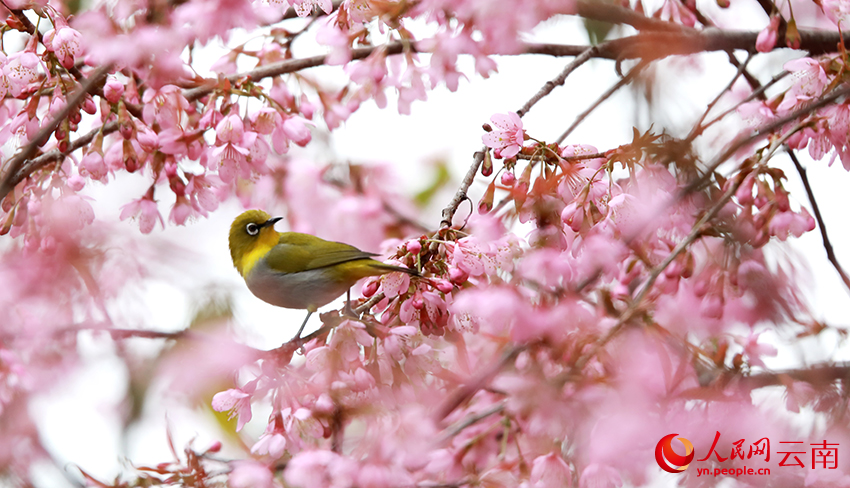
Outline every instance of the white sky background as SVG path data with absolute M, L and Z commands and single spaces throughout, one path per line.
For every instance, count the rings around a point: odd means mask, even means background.
M 454 94 L 441 87 L 429 93 L 427 102 L 414 102 L 411 116 L 399 116 L 392 101 L 383 111 L 368 102 L 331 136 L 331 148 L 317 150 L 317 165 L 331 160 L 360 162 L 377 161 L 392 162 L 403 177 L 408 194 L 420 189 L 431 179 L 429 163 L 440 158 L 450 162 L 455 180 L 454 189 L 471 162 L 473 152 L 481 148 L 482 125 L 494 113 L 518 110 L 545 82 L 555 77 L 572 58 L 520 56 L 497 58 L 499 73 L 484 81 L 473 74 L 471 59 L 463 58 L 461 65 L 470 78 Z M 75 478 L 73 464 L 106 481 L 119 474 L 125 456 L 136 464 L 156 464 L 170 459 L 165 436 L 165 416 L 169 419 L 178 450 L 194 437 L 194 447 L 202 449 L 221 436 L 210 419 L 167 398 L 146 404 L 144 421 L 131 432 L 126 451 L 119 436 L 120 420 L 115 407 L 122 401 L 127 375 L 123 363 L 116 359 L 111 341 L 84 336 L 80 342 L 88 362 L 76 375 L 33 407 L 47 447 Z M 124 325 L 171 331 L 185 328 L 193 313 L 193 304 L 212 284 L 232 293 L 241 336 L 247 344 L 269 350 L 292 337 L 305 313 L 276 308 L 252 296 L 231 264 L 226 237 L 232 219 L 243 210 L 237 202 L 228 202 L 208 218 L 182 227 L 169 226 L 139 239 L 155 242 L 163 240 L 176 252 L 161 265 L 143 293 L 132 297 L 125 305 L 139 312 L 139 323 Z M 524 117 L 524 128 L 537 139 L 555 139 L 581 111 L 617 80 L 612 60 L 593 60 L 571 75 L 565 86 L 557 88 Z M 676 77 L 666 80 L 662 98 L 674 97 L 679 104 L 664 103 L 670 120 L 693 120 L 735 73 L 723 55 L 712 55 L 700 68 L 688 58 L 673 58 L 658 64 L 676 72 Z M 803 285 L 816 316 L 833 325 L 844 325 L 850 299 L 833 268 L 829 266 L 816 229 L 793 244 L 801 260 L 797 269 L 810 271 L 811 281 Z M 845 224 L 850 175 L 838 163 L 829 169 L 824 162 L 812 162 L 801 152 L 839 260 L 850 268 L 850 232 Z M 625 88 L 593 113 L 565 142 L 591 144 L 603 151 L 629 142 L 635 119 L 631 93 Z M 87 191 L 95 198 L 98 219 L 117 221 L 120 206 L 142 194 L 149 182 L 132 174 L 119 184 L 91 185 Z M 847 350 L 839 351 L 835 338 L 827 335 L 807 340 L 806 350 L 786 352 L 767 364 L 775 369 L 828 359 L 848 359 Z M 566 18 L 549 22 L 535 33 L 535 41 L 585 44 L 587 40 L 577 19 Z M 782 166 L 788 177 L 788 188 L 798 204 L 809 205 L 798 176 L 789 163 Z M 754 61 L 754 70 L 768 62 L 775 74 L 790 54 L 781 51 Z M 244 429 L 255 440 L 266 424 L 267 412 L 255 408 L 254 421 Z M 126 342 L 133 351 L 156 350 L 162 342 L 139 339 Z M 46 468 L 41 474 L 45 486 L 62 486 L 61 474 Z M 479 176 L 470 193 L 476 203 L 485 188 L 485 179 Z M 435 228 L 441 219 L 436 207 L 421 222 Z M 747 27 L 751 30 L 761 29 L 767 20 L 762 13 L 758 24 Z M 162 203 L 162 214 L 167 217 L 171 201 Z M 134 222 L 117 224 L 138 231 Z M 436 198 L 441 207 L 451 195 Z M 769 340 L 782 342 L 784 338 L 771 334 Z M 318 326 L 316 315 L 308 327 Z M 711 147 L 709 157 L 721 148 Z M 462 204 L 460 214 L 470 208 Z

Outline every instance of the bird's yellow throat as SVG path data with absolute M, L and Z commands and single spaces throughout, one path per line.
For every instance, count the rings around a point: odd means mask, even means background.
M 261 233 L 253 243 L 243 250 L 241 258 L 237 264 L 237 269 L 243 277 L 247 276 L 253 268 L 272 248 L 278 244 L 279 240 L 279 233 L 270 227 L 261 230 Z

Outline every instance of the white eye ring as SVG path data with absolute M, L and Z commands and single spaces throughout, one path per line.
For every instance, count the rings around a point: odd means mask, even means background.
M 246 231 L 248 235 L 255 236 L 258 234 L 260 229 L 258 225 L 254 223 L 248 223 L 246 227 Z

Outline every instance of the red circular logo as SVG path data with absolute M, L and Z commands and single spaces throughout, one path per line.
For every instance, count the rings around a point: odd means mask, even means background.
M 678 435 L 674 433 L 666 436 L 661 439 L 656 446 L 655 455 L 658 465 L 664 470 L 671 473 L 678 473 L 682 472 L 687 468 L 694 457 L 694 452 L 692 444 L 688 439 L 681 437 L 676 438 L 684 445 L 686 451 L 684 456 L 677 454 L 673 449 L 671 444 L 673 439 Z

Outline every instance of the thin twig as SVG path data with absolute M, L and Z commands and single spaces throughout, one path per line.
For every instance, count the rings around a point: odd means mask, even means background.
M 799 174 L 803 183 L 822 237 L 823 246 L 826 252 L 829 261 L 837 271 L 846 288 L 850 291 L 850 278 L 839 263 L 836 256 L 832 245 L 828 236 L 826 226 L 809 181 L 807 177 L 806 169 L 801 165 L 793 150 L 786 148 L 788 154 Z
M 515 359 L 518 354 L 527 347 L 524 345 L 515 345 L 504 351 L 499 361 L 484 370 L 478 374 L 467 383 L 461 386 L 449 394 L 438 407 L 434 416 L 435 420 L 441 421 L 458 407 L 468 400 L 478 391 L 487 385 L 501 370 Z
M 571 369 L 562 375 L 562 380 L 566 381 L 576 376 L 593 357 L 612 339 L 622 331 L 625 326 L 639 311 L 643 301 L 662 272 L 695 240 L 704 233 L 704 225 L 714 218 L 736 191 L 741 184 L 741 180 L 737 180 L 702 217 L 692 228 L 691 232 L 669 253 L 665 259 L 651 270 L 648 278 L 628 307 L 619 317 L 616 324 L 601 338 L 594 343 L 586 353 L 579 357 Z
M 503 412 L 505 408 L 506 402 L 502 401 L 493 405 L 489 408 L 475 414 L 469 416 L 448 427 L 440 438 L 437 444 L 441 444 L 454 437 L 468 427 L 494 414 Z
M 85 98 L 90 92 L 111 69 L 111 65 L 105 65 L 96 69 L 74 93 L 68 97 L 66 105 L 47 123 L 43 125 L 34 138 L 6 163 L 3 178 L 0 182 L 0 201 L 4 198 L 14 186 L 12 182 L 23 163 L 35 153 L 38 147 L 46 142 L 50 136 L 68 116 Z
M 705 227 L 727 203 L 736 192 L 743 182 L 743 178 L 736 178 L 729 187 L 692 228 L 689 234 L 667 255 L 665 259 L 651 270 L 648 278 L 627 308 L 620 316 L 616 324 L 599 340 L 591 346 L 587 353 L 580 357 L 569 371 L 563 374 L 562 379 L 565 381 L 573 377 L 584 368 L 588 361 L 594 357 L 612 338 L 619 334 L 628 323 L 640 310 L 641 304 L 650 291 L 659 276 L 687 247 L 703 234 Z M 762 155 L 762 164 L 766 163 L 773 155 L 777 149 L 783 145 L 787 139 L 800 128 L 799 124 L 778 139 L 773 142 L 769 150 Z M 630 243 L 642 233 L 643 229 L 627 238 L 625 242 Z M 685 197 L 680 193 L 673 204 Z M 669 208 L 669 204 L 662 207 Z
M 801 117 L 809 114 L 837 100 L 850 94 L 850 84 L 835 90 L 828 95 L 793 112 L 784 116 L 780 117 L 744 136 L 740 136 L 733 140 L 722 153 L 715 158 L 707 167 L 703 176 L 693 181 L 679 192 L 678 201 L 700 188 L 711 178 L 714 171 L 723 163 L 743 147 L 760 139 L 770 134 L 775 130 Z
M 783 71 L 776 75 L 767 83 L 751 93 L 748 97 L 728 109 L 713 119 L 703 127 L 703 131 L 712 125 L 720 121 L 732 112 L 736 111 L 742 105 L 751 101 L 756 98 L 763 98 L 764 92 L 786 76 L 790 74 L 788 71 Z
M 479 168 L 484 159 L 485 152 L 490 149 L 486 147 L 474 154 L 473 162 L 466 174 L 454 196 L 448 205 L 442 210 L 442 214 L 441 228 L 452 227 L 452 220 L 459 206 L 464 200 L 468 199 L 467 192 L 472 183 Z
M 563 85 L 567 77 L 579 67 L 594 56 L 598 52 L 599 46 L 595 46 L 586 49 L 564 68 L 560 74 L 548 82 L 516 112 L 521 118 L 538 102 L 553 91 L 558 86 Z M 448 206 L 443 209 L 442 214 L 441 228 L 450 227 L 454 216 L 460 204 L 468 198 L 467 192 L 473 181 L 484 158 L 485 153 L 489 150 L 486 146 L 474 154 L 473 162 L 462 181 L 461 185 Z
M 641 70 L 647 66 L 648 61 L 641 61 L 616 83 L 605 92 L 589 107 L 585 111 L 578 115 L 574 121 L 554 142 L 560 145 L 570 133 L 595 109 L 623 86 L 629 83 Z
M 724 88 L 716 96 L 707 106 L 705 110 L 686 138 L 685 141 L 689 143 L 704 132 L 705 128 L 701 125 L 708 115 L 714 106 L 718 103 L 722 96 L 728 92 L 745 71 L 748 64 L 752 57 L 751 53 L 744 62 L 738 65 L 736 74 Z
M 557 77 L 547 83 L 530 99 L 516 112 L 519 117 L 523 117 L 536 103 L 553 91 L 556 87 L 564 84 L 568 76 L 579 67 L 594 56 L 598 51 L 598 46 L 592 46 L 576 57 L 572 62 L 567 65 Z

